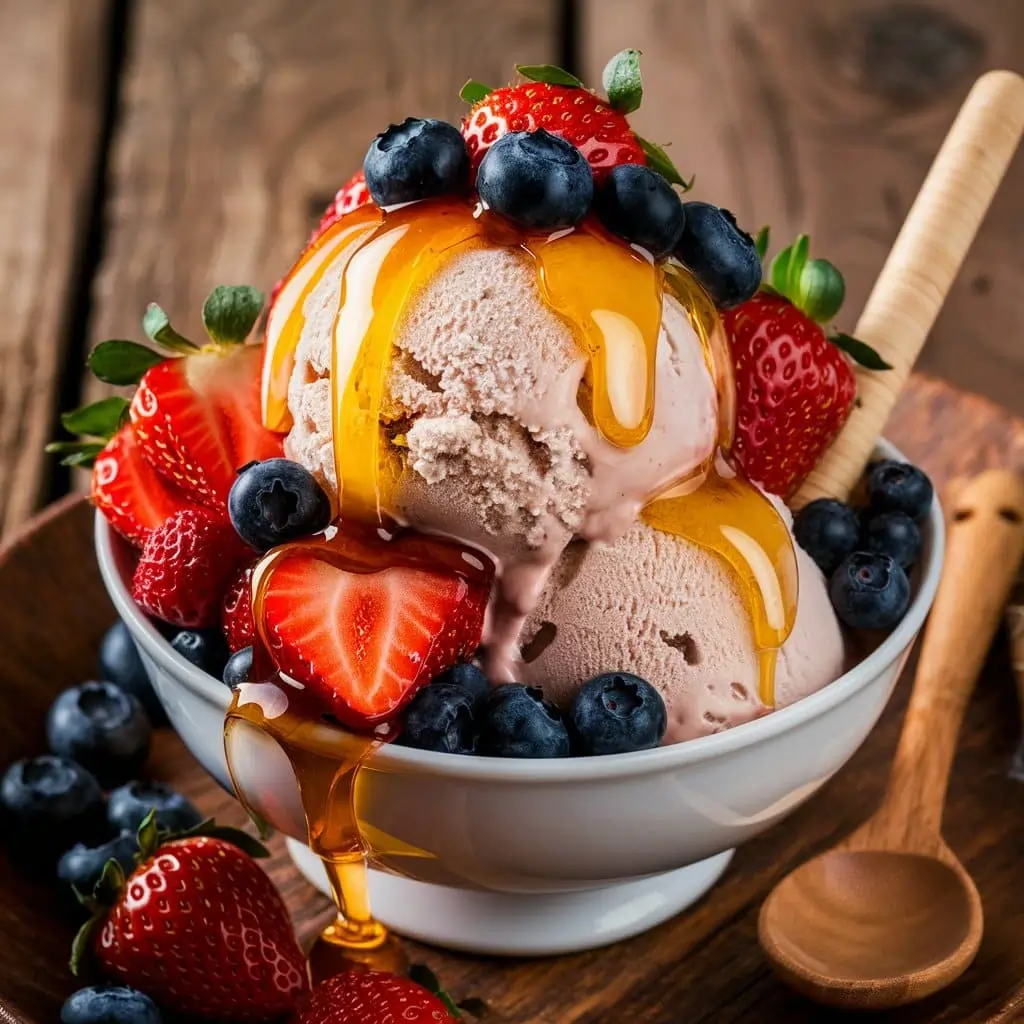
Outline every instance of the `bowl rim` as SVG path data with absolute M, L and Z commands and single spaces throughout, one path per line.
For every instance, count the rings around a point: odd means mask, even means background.
M 448 754 L 389 744 L 382 746 L 372 758 L 370 770 L 514 783 L 576 783 L 654 773 L 706 762 L 778 737 L 801 726 L 849 700 L 892 665 L 913 642 L 932 606 L 942 569 L 945 544 L 945 525 L 937 493 L 927 516 L 928 527 L 918 589 L 903 620 L 882 643 L 863 660 L 818 691 L 768 715 L 718 733 L 644 751 L 587 758 L 520 760 Z M 229 704 L 226 686 L 183 658 L 134 602 L 116 566 L 112 530 L 98 510 L 95 516 L 95 546 L 101 575 L 117 612 L 143 650 L 170 678 L 186 687 L 203 700 L 226 711 Z M 875 451 L 884 458 L 908 461 L 891 443 L 879 438 Z

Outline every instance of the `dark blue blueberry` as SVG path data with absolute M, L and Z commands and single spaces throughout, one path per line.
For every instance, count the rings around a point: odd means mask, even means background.
M 888 555 L 865 552 L 854 552 L 843 561 L 833 574 L 829 583 L 829 596 L 839 619 L 854 629 L 888 629 L 897 624 L 907 611 L 910 599 L 910 589 L 907 575 L 897 562 Z
M 541 129 L 533 132 L 512 132 L 501 137 L 488 149 L 478 169 L 476 185 L 480 198 L 487 207 L 526 228 L 547 229 L 577 225 L 590 209 L 594 189 L 591 169 L 581 151 L 571 143 Z
M 78 990 L 69 997 L 62 1006 L 60 1024 L 161 1024 L 162 1017 L 154 1002 L 142 992 L 123 986 L 94 986 Z
M 107 838 L 104 797 L 96 778 L 80 765 L 68 759 L 48 755 L 13 763 L 0 780 L 0 815 L 3 823 L 0 833 L 11 845 L 16 854 L 50 870 L 61 855 L 78 840 L 90 846 Z
M 647 681 L 628 672 L 602 674 L 587 682 L 576 695 L 569 715 L 570 723 L 579 753 L 586 755 L 605 755 L 649 749 L 658 746 L 664 737 L 667 726 L 666 708 L 660 693 Z
M 120 619 L 107 632 L 101 641 L 99 653 L 99 678 L 110 681 L 138 699 L 142 704 L 154 726 L 164 726 L 168 724 L 166 712 L 156 693 L 134 642 L 126 625 Z
M 73 887 L 85 897 L 91 894 L 108 860 L 116 859 L 127 876 L 135 869 L 134 855 L 138 850 L 138 844 L 134 832 L 124 832 L 115 838 L 99 846 L 91 847 L 79 842 L 63 854 L 58 864 L 58 877 L 68 888 Z
M 486 676 L 480 668 L 474 664 L 466 662 L 460 662 L 452 666 L 441 673 L 432 680 L 431 685 L 452 684 L 463 688 L 472 694 L 476 703 L 481 703 L 486 700 L 493 688 Z
M 885 459 L 872 467 L 867 479 L 868 502 L 872 512 L 903 512 L 915 521 L 919 521 L 927 515 L 933 499 L 933 487 L 928 477 L 919 469 L 911 464 Z
M 109 793 L 107 816 L 109 827 L 116 832 L 127 832 L 134 835 L 142 821 L 150 811 L 156 811 L 156 822 L 161 829 L 177 832 L 184 831 L 200 823 L 204 818 L 187 799 L 160 782 L 135 780 Z
M 240 684 L 251 681 L 253 662 L 253 648 L 248 646 L 234 653 L 228 660 L 223 670 L 222 678 L 224 683 L 233 689 Z
M 171 641 L 172 648 L 202 671 L 216 678 L 221 677 L 230 654 L 224 635 L 218 627 L 212 627 L 207 629 L 193 630 L 186 629 L 178 632 Z
M 311 473 L 303 466 L 289 459 L 276 458 L 250 464 L 242 469 L 233 484 L 228 497 L 228 510 L 231 521 L 240 537 L 248 544 L 260 551 L 266 551 L 275 546 L 321 532 L 331 521 L 331 508 L 329 498 Z
M 465 188 L 468 180 L 470 161 L 464 139 L 456 127 L 442 120 L 409 118 L 398 125 L 392 124 L 372 142 L 364 159 L 363 168 L 368 191 L 377 206 L 388 206 L 432 197 L 455 194 Z
M 53 753 L 76 761 L 93 774 L 105 788 L 116 786 L 138 775 L 148 755 L 152 729 L 148 718 L 138 700 L 110 682 L 88 682 L 63 692 L 49 709 L 46 725 L 48 745 Z
M 683 205 L 677 193 L 663 176 L 647 166 L 635 164 L 624 164 L 612 168 L 600 186 L 596 187 L 593 204 L 595 213 L 609 231 L 629 242 L 643 247 L 657 260 L 664 258 L 675 248 L 683 230 L 685 217 Z
M 406 710 L 401 740 L 405 746 L 453 754 L 473 754 L 476 750 L 479 726 L 475 711 L 475 697 L 469 690 L 453 683 L 435 683 L 423 688 L 416 694 Z
M 570 744 L 567 730 L 559 710 L 544 699 L 541 689 L 520 684 L 506 684 L 494 688 L 485 704 L 477 752 L 488 756 L 518 758 L 549 758 L 570 756 Z
M 863 546 L 867 551 L 890 555 L 903 569 L 908 569 L 914 565 L 920 557 L 922 542 L 920 531 L 916 523 L 905 512 L 887 512 L 868 517 L 864 530 Z
M 719 307 L 730 308 L 739 305 L 754 295 L 761 283 L 762 267 L 753 239 L 738 227 L 732 212 L 707 203 L 694 201 L 683 204 L 685 223 L 674 253 L 690 270 Z
M 826 577 L 830 576 L 845 557 L 858 548 L 860 538 L 861 526 L 857 513 L 849 506 L 834 499 L 822 498 L 810 502 L 794 516 L 793 531 L 795 540 L 810 556 Z

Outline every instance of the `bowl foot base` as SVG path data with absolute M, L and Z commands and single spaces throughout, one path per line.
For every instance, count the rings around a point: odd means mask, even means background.
M 601 888 L 568 893 L 524 894 L 457 889 L 414 881 L 370 870 L 370 899 L 376 918 L 401 936 L 453 950 L 496 956 L 545 956 L 593 949 L 637 935 L 680 913 L 704 895 L 720 878 L 735 851 L 729 850 L 684 868 Z M 289 854 L 302 873 L 318 890 L 330 894 L 326 876 L 318 859 L 304 844 L 288 839 Z

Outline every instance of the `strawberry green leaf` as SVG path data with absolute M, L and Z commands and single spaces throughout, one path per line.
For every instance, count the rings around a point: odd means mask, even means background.
M 190 829 L 174 834 L 168 838 L 179 839 L 201 836 L 221 840 L 235 846 L 251 857 L 256 859 L 269 857 L 269 852 L 264 845 L 244 831 L 230 827 L 217 825 L 214 819 L 206 819 Z
M 129 406 L 128 400 L 120 396 L 111 396 L 62 415 L 61 423 L 69 433 L 110 439 L 120 426 Z
M 451 1016 L 458 1020 L 463 1019 L 463 1015 L 451 997 L 441 985 L 439 980 L 432 970 L 425 964 L 411 964 L 408 970 L 408 978 L 433 994 L 444 1004 Z
M 643 92 L 640 65 L 641 50 L 636 49 L 625 49 L 612 57 L 603 70 L 602 81 L 609 103 L 613 108 L 625 114 L 635 111 L 641 104 Z
M 69 963 L 72 975 L 77 977 L 82 973 L 89 956 L 92 936 L 99 923 L 99 918 L 94 916 L 85 921 L 77 932 L 73 941 Z
M 842 305 L 845 295 L 845 285 L 842 275 L 834 265 L 825 259 L 809 259 L 805 264 L 796 283 L 796 290 L 792 298 L 797 307 L 811 319 L 819 323 L 828 323 L 835 317 Z
M 64 456 L 60 461 L 61 466 L 90 468 L 105 446 L 103 442 L 89 441 L 76 441 L 74 442 L 52 442 L 45 447 L 45 451 L 49 454 L 59 454 Z
M 529 80 L 548 84 L 582 88 L 584 84 L 578 78 L 565 70 L 553 65 L 522 65 L 516 64 L 515 69 L 520 75 Z
M 680 186 L 684 191 L 689 191 L 693 187 L 694 176 L 687 182 L 682 177 L 672 162 L 664 148 L 637 135 L 637 140 L 646 156 L 647 166 L 656 171 L 672 184 Z
M 828 340 L 845 352 L 859 365 L 867 369 L 878 371 L 891 370 L 892 366 L 881 357 L 878 352 L 866 343 L 846 334 L 839 332 L 829 336 Z
M 131 341 L 121 340 L 112 340 L 100 343 L 89 355 L 88 364 L 95 376 L 107 383 L 120 386 L 137 384 L 148 369 L 164 361 L 163 356 L 149 348 Z
M 459 94 L 461 99 L 465 102 L 472 105 L 483 99 L 493 91 L 492 88 L 476 80 L 470 79 L 463 86 Z
M 162 842 L 162 836 L 156 820 L 156 813 L 155 808 L 149 811 L 138 826 L 136 836 L 138 847 L 138 851 L 136 855 L 136 862 L 140 864 L 154 856 Z
M 222 286 L 215 287 L 208 297 L 203 308 L 203 322 L 209 336 L 215 342 L 223 344 L 242 344 L 251 332 L 262 310 L 264 303 L 264 294 L 251 286 Z
M 770 242 L 770 229 L 768 225 L 762 226 L 755 238 L 755 248 L 759 259 L 763 264 Z
M 165 311 L 155 303 L 150 303 L 143 317 L 142 325 L 145 334 L 155 343 L 168 350 L 183 354 L 188 354 L 197 350 L 197 346 L 174 330 Z
M 793 245 L 787 271 L 786 289 L 784 293 L 793 300 L 798 292 L 798 285 L 809 255 L 809 237 L 801 233 Z

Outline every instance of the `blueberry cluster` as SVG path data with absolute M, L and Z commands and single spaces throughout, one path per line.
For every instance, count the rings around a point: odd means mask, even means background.
M 927 476 L 918 467 L 886 459 L 870 465 L 866 481 L 867 503 L 860 509 L 832 499 L 819 499 L 807 505 L 794 517 L 793 536 L 829 579 L 829 596 L 839 620 L 852 628 L 874 630 L 891 628 L 902 619 L 910 603 L 909 571 L 921 556 L 922 541 L 919 524 L 927 515 L 933 499 L 933 487 Z
M 482 671 L 473 664 L 459 664 L 447 670 L 418 692 L 406 710 L 400 742 L 408 746 L 445 753 L 517 758 L 546 758 L 623 753 L 651 748 L 661 744 L 667 725 L 666 708 L 658 691 L 644 680 L 628 673 L 608 673 L 594 678 L 582 686 L 566 715 L 545 699 L 539 688 L 518 684 L 491 685 Z

